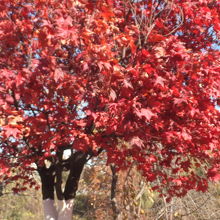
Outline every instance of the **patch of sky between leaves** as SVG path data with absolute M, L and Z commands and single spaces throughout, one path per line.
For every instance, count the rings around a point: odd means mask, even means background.
M 82 100 L 78 107 L 77 108 L 77 113 L 79 118 L 82 119 L 86 117 L 86 114 L 84 110 L 83 109 L 88 106 L 88 102 L 83 100 Z

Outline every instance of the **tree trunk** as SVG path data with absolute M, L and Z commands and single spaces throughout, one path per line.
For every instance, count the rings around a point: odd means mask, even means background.
M 77 152 L 73 154 L 68 160 L 62 160 L 62 154 L 58 155 L 58 161 L 52 163 L 48 169 L 46 165 L 38 166 L 38 172 L 40 176 L 41 180 L 44 212 L 45 220 L 72 220 L 72 216 L 74 200 L 78 187 L 78 183 L 84 166 L 87 161 L 88 154 L 81 152 Z M 66 182 L 67 183 L 63 184 L 62 175 L 63 170 L 69 170 L 69 174 Z M 57 200 L 55 207 L 54 196 L 56 190 Z
M 119 211 L 118 206 L 117 208 L 116 192 L 117 184 L 118 180 L 118 176 L 117 175 L 115 166 L 111 165 L 110 167 L 112 172 L 112 176 L 111 191 L 111 200 L 113 215 L 113 219 L 116 220 L 117 220 L 120 212 Z
M 46 166 L 38 166 L 38 172 L 40 176 L 41 180 L 42 190 L 43 204 L 43 208 L 44 212 L 45 220 L 57 220 L 57 216 L 58 216 L 54 201 L 54 187 L 55 179 L 54 170 L 54 166 L 50 166 L 49 168 L 46 168 Z
M 74 199 L 69 199 L 71 200 L 58 200 L 57 208 L 58 210 L 58 220 L 68 220 L 72 219 L 72 215 L 73 209 Z
M 43 208 L 45 220 L 57 220 L 58 213 L 57 212 L 54 202 L 54 200 L 48 199 L 44 200 L 43 201 Z

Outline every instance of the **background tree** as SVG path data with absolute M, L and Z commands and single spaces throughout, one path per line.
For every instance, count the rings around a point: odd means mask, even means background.
M 219 63 L 219 38 L 220 28 L 219 23 L 220 7 L 218 1 L 194 0 L 176 1 L 154 0 L 150 1 L 112 0 L 100 0 L 92 1 L 82 0 L 61 2 L 52 0 L 20 1 L 1 1 L 0 9 L 0 109 L 1 119 L 0 154 L 1 177 L 4 184 L 21 178 L 23 184 L 14 188 L 14 192 L 21 191 L 24 185 L 34 186 L 34 181 L 31 175 L 36 168 L 41 179 L 46 219 L 70 219 L 79 179 L 84 166 L 91 157 L 99 155 L 104 150 L 107 154 L 107 163 L 113 165 L 116 171 L 135 165 L 147 181 L 152 183 L 152 188 L 167 200 L 174 196 L 183 196 L 190 190 L 207 191 L 208 180 L 219 180 L 219 152 L 220 114 L 216 107 L 219 102 L 220 86 Z M 54 190 L 58 199 L 58 211 L 54 206 Z M 68 178 L 63 182 L 62 173 L 69 170 Z M 13 167 L 18 167 L 19 173 L 13 171 Z

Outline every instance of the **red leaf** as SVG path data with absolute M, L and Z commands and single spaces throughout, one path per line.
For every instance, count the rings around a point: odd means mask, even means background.
M 110 91 L 110 96 L 111 100 L 115 101 L 117 97 L 117 96 L 116 92 L 112 89 Z
M 19 137 L 19 136 L 21 132 L 18 128 L 20 128 L 20 126 L 16 125 L 18 126 L 13 126 L 7 125 L 3 127 L 4 129 L 4 133 L 6 137 L 7 138 L 11 137 L 11 136 L 16 138 Z
M 166 39 L 167 38 L 160 34 L 150 34 L 149 39 L 148 37 L 148 42 L 150 42 L 154 43 L 162 41 Z
M 154 85 L 159 85 L 163 87 L 164 87 L 164 83 L 166 80 L 160 76 L 157 76 L 155 81 Z
M 148 73 L 149 74 L 153 73 L 155 70 L 156 69 L 152 68 L 153 67 L 149 64 L 144 64 L 143 67 L 144 71 Z
M 220 179 L 220 171 L 216 168 L 211 168 L 213 169 L 209 169 L 208 174 L 207 174 L 210 179 L 215 182 L 219 181 Z
M 132 138 L 130 142 L 131 145 L 138 145 L 136 146 L 140 147 L 144 145 L 143 140 L 142 140 L 137 136 L 136 136 Z
M 148 52 L 146 49 L 142 49 L 141 53 L 142 51 L 142 55 L 146 56 L 144 57 L 150 56 L 149 50 Z
M 155 116 L 155 112 L 154 114 L 148 107 L 147 109 L 143 108 L 139 110 L 135 110 L 137 111 L 135 112 L 138 117 L 142 118 L 143 117 L 148 121 L 150 121 L 153 116 Z
M 59 82 L 58 81 L 63 79 L 64 77 L 64 71 L 63 73 L 62 69 L 58 68 L 60 69 L 55 69 L 55 71 L 53 75 L 55 82 Z

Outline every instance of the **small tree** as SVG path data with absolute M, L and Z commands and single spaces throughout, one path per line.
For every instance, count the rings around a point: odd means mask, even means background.
M 114 164 L 116 170 L 125 169 L 135 164 L 145 178 L 153 184 L 153 188 L 168 199 L 174 196 L 183 196 L 190 188 L 206 192 L 208 179 L 219 180 L 219 154 L 220 115 L 216 108 L 220 96 L 219 41 L 220 27 L 219 23 L 220 7 L 218 1 L 196 0 L 141 0 L 137 1 L 127 0 L 68 0 L 64 1 L 46 0 L 7 1 L 1 0 L 0 5 L 0 123 L 1 128 L 0 141 L 0 162 L 2 182 L 5 184 L 16 179 L 23 179 L 23 185 L 35 186 L 31 174 L 35 169 L 32 164 L 35 163 L 41 179 L 45 213 L 45 219 L 71 219 L 73 202 L 82 170 L 88 160 L 103 151 L 107 152 L 108 164 Z M 63 187 L 62 181 L 63 170 L 69 170 L 69 175 Z M 57 211 L 54 206 L 54 190 L 59 202 Z M 24 186 L 18 186 L 13 191 L 25 190 Z M 20 171 L 18 175 L 13 173 L 14 166 Z

